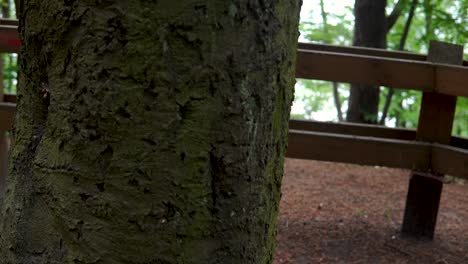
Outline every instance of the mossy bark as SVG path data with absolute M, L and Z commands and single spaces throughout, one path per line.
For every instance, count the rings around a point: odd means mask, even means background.
M 271 263 L 276 231 L 276 223 L 290 106 L 293 95 L 298 20 L 300 1 L 293 0 L 183 1 L 92 1 L 24 0 L 21 8 L 20 27 L 22 40 L 21 67 L 15 137 L 0 224 L 0 263 Z

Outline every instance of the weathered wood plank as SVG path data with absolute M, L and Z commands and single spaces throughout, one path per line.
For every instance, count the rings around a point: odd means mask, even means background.
M 437 92 L 449 95 L 457 96 L 461 96 L 468 97 L 468 68 L 466 67 L 446 65 L 437 65 L 436 69 L 435 84 L 436 89 L 434 90 Z
M 295 130 L 290 130 L 288 148 L 286 156 L 290 158 L 305 159 L 349 163 L 364 165 L 379 166 L 410 169 L 418 171 L 423 175 L 430 173 L 448 174 L 460 178 L 468 179 L 468 150 L 439 144 L 434 144 L 412 141 L 381 139 L 369 137 L 342 135 L 326 133 Z
M 17 25 L 19 25 L 19 21 L 15 19 L 10 19 L 0 18 L 0 25 L 19 26 Z
M 0 25 L 0 53 L 18 53 L 19 51 L 20 45 L 20 41 L 18 35 L 17 27 L 16 26 L 4 25 Z
M 423 95 L 417 131 L 417 139 L 428 142 L 436 142 L 442 144 L 449 144 L 451 136 L 456 106 L 457 97 L 455 96 L 439 94 L 431 92 L 425 92 Z M 431 44 L 429 50 L 428 60 L 435 63 L 444 63 L 461 64 L 463 56 L 463 47 L 458 45 L 453 45 L 435 41 L 431 41 Z M 440 91 L 442 88 L 436 85 L 440 84 L 440 71 L 438 71 L 434 79 L 436 89 Z M 467 89 L 468 82 L 462 85 Z M 454 84 L 452 83 L 444 84 L 446 85 Z
M 381 126 L 362 124 L 342 122 L 338 123 L 330 122 L 321 122 L 309 120 L 305 120 L 291 119 L 289 122 L 289 128 L 296 130 L 303 130 L 315 132 L 331 133 L 349 135 L 372 137 L 384 138 L 388 139 L 409 140 L 416 140 L 416 131 L 410 129 L 392 128 Z
M 426 61 L 426 55 L 407 52 L 397 51 L 393 51 L 375 48 L 362 47 L 352 46 L 340 46 L 324 44 L 310 43 L 303 43 L 299 42 L 298 45 L 298 49 L 309 50 L 330 52 L 347 54 L 356 55 L 361 55 L 379 57 L 397 59 L 411 60 L 420 61 Z
M 16 104 L 14 103 L 4 102 L 0 102 L 0 110 L 1 112 L 14 113 L 16 112 Z
M 4 102 L 16 103 L 17 101 L 17 96 L 14 94 L 4 94 Z
M 415 169 L 425 171 L 430 167 L 430 161 L 431 145 L 426 143 L 398 140 L 380 139 L 367 137 L 343 135 L 295 130 L 290 130 L 288 148 L 286 156 L 291 158 L 308 159 L 337 162 L 351 163 L 365 165 L 374 165 L 399 168 Z
M 364 47 L 346 46 L 340 46 L 324 44 L 298 42 L 298 49 L 308 50 L 323 51 L 339 53 L 344 53 L 356 55 L 362 55 L 380 57 L 398 59 L 420 61 L 427 61 L 427 57 L 426 55 L 407 52 L 401 51 L 388 50 L 373 48 Z M 464 66 L 468 66 L 468 61 L 464 60 L 463 63 Z
M 396 88 L 418 90 L 425 92 L 435 92 L 448 95 L 457 96 L 468 96 L 468 67 L 453 66 L 429 62 L 414 61 L 397 59 L 338 53 L 319 51 L 299 50 L 297 62 L 296 73 L 296 78 L 324 80 L 328 81 L 349 82 L 359 83 L 373 85 L 383 85 Z
M 443 145 L 438 144 L 434 144 L 433 146 L 431 163 L 434 170 L 438 173 L 445 174 L 461 178 L 468 180 L 468 149 L 464 149 Z
M 289 128 L 295 130 L 303 130 L 307 131 L 329 133 L 360 136 L 369 137 L 375 137 L 388 139 L 407 140 L 416 140 L 416 130 L 412 129 L 394 128 L 373 125 L 342 122 L 338 123 L 330 122 L 321 122 L 309 120 L 305 120 L 291 119 L 289 122 Z M 468 149 L 468 138 L 452 136 L 450 142 L 451 146 L 459 148 Z
M 300 78 L 344 82 L 348 82 L 375 85 L 382 85 L 399 88 L 409 88 L 422 91 L 432 91 L 433 87 L 433 64 L 425 62 L 417 62 L 368 56 L 343 54 L 330 52 L 299 50 L 297 60 L 296 77 Z
M 450 142 L 452 129 L 456 106 L 457 97 L 428 92 L 423 94 L 417 132 L 417 139 L 426 142 L 437 142 L 443 144 L 449 144 Z

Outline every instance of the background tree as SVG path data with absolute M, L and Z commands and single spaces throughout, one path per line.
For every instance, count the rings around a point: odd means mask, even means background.
M 353 45 L 358 46 L 376 48 L 386 48 L 386 36 L 388 25 L 385 13 L 386 4 L 387 0 L 356 0 L 354 7 L 355 22 L 353 40 Z M 351 84 L 348 107 L 346 118 L 347 122 L 370 123 L 378 123 L 379 87 L 359 84 Z
M 271 263 L 276 231 L 276 223 L 290 106 L 293 96 L 299 1 L 155 1 L 58 1 L 26 0 L 20 19 L 22 47 L 16 128 L 6 195 L 1 205 L 0 236 L 0 254 L 4 263 Z

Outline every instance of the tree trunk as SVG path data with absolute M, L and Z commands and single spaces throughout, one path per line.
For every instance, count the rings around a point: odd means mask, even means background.
M 6 263 L 271 263 L 276 231 L 276 222 L 290 107 L 293 97 L 295 57 L 298 33 L 299 1 L 234 1 L 59 1 L 25 0 L 20 18 L 22 46 L 17 122 L 6 196 L 2 208 L 0 254 Z
M 386 37 L 387 25 L 385 13 L 386 0 L 356 0 L 354 8 L 355 21 L 355 25 L 353 45 L 358 46 L 378 48 L 386 48 Z M 377 123 L 378 119 L 379 93 L 379 87 L 375 86 L 362 85 L 358 84 L 352 84 L 350 92 L 348 109 L 347 114 L 347 122 L 372 123 Z

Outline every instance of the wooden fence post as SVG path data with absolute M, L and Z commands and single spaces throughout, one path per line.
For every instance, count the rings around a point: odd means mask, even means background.
M 410 179 L 402 230 L 402 234 L 413 237 L 423 239 L 433 239 L 436 225 L 438 211 L 443 183 L 443 175 L 433 171 L 429 171 L 428 174 L 413 172 Z M 450 141 L 457 98 L 458 97 L 430 92 L 424 92 L 421 107 L 417 132 L 417 140 L 433 143 L 447 144 L 448 145 Z M 449 44 L 435 41 L 431 41 L 427 60 L 434 63 L 461 65 L 463 62 L 463 46 Z M 434 79 L 434 86 L 437 80 Z

